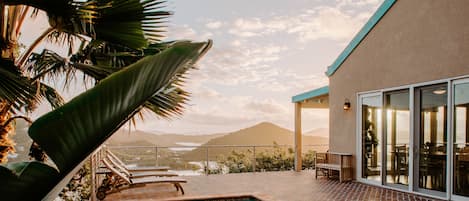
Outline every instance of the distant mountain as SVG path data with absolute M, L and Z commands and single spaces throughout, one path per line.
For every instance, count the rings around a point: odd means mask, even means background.
M 310 136 L 315 136 L 328 137 L 329 135 L 329 129 L 327 128 L 316 128 L 318 129 L 314 129 L 310 131 L 304 132 L 303 135 Z
M 263 122 L 248 128 L 242 129 L 238 131 L 234 132 L 228 134 L 211 140 L 203 145 L 273 145 L 274 142 L 280 145 L 294 145 L 294 136 L 292 131 L 278 126 L 274 124 L 267 122 Z M 329 139 L 325 137 L 313 136 L 307 136 L 303 135 L 302 141 L 304 145 L 311 145 L 328 144 Z M 192 158 L 196 159 L 204 156 L 206 150 L 202 148 L 199 148 L 185 154 L 184 158 Z M 232 148 L 211 148 L 212 153 L 208 152 L 211 158 L 217 155 L 222 154 L 226 154 L 231 152 Z M 323 147 L 313 147 L 320 150 L 317 151 L 325 151 L 326 147 L 322 146 Z
M 205 145 L 271 145 L 275 142 L 281 144 L 293 145 L 294 143 L 293 131 L 286 129 L 272 123 L 267 122 L 263 122 L 258 124 L 251 127 L 245 128 L 235 132 L 229 133 L 226 135 L 208 141 Z M 328 144 L 328 139 L 323 137 L 303 136 L 303 144 Z
M 199 135 L 191 135 L 169 134 L 159 134 L 161 135 L 146 132 L 137 130 L 130 133 L 124 130 L 118 130 L 107 142 L 107 144 L 117 146 L 177 146 L 181 146 L 177 143 L 190 143 L 203 144 L 214 138 L 215 138 L 225 135 L 223 134 Z

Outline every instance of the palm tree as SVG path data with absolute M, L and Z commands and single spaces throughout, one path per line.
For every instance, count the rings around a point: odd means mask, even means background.
M 32 111 L 41 99 L 46 99 L 51 105 L 55 109 L 64 103 L 60 95 L 55 89 L 42 83 L 46 79 L 60 76 L 65 77 L 66 85 L 74 76 L 75 72 L 79 71 L 98 82 L 113 73 L 149 55 L 154 55 L 171 46 L 173 42 L 162 43 L 160 40 L 164 31 L 163 21 L 172 13 L 162 10 L 163 1 L 158 0 L 4 0 L 0 4 L 0 46 L 1 50 L 0 67 L 0 163 L 5 161 L 8 153 L 14 151 L 13 143 L 8 135 L 13 132 L 11 124 L 15 118 L 28 118 L 16 114 L 20 111 L 27 112 Z M 189 94 L 181 88 L 183 75 L 170 81 L 162 92 L 155 95 L 144 103 L 144 107 L 164 118 L 180 114 Z M 18 40 L 23 23 L 31 12 L 34 16 L 39 11 L 47 13 L 50 27 L 41 34 L 25 51 L 21 52 Z M 50 50 L 44 50 L 39 54 L 33 53 L 34 49 L 46 39 L 64 43 L 69 46 L 69 56 L 65 58 Z M 78 52 L 73 52 L 72 47 L 76 41 L 80 41 L 80 47 Z
M 211 48 L 211 41 L 203 43 L 193 43 L 186 41 L 160 42 L 164 26 L 160 25 L 172 13 L 162 10 L 162 0 L 1 0 L 0 5 L 0 47 L 1 51 L 0 66 L 0 152 L 6 153 L 12 150 L 12 144 L 8 139 L 12 122 L 17 118 L 28 118 L 17 114 L 24 111 L 31 111 L 41 99 L 46 99 L 55 109 L 32 123 L 28 134 L 41 149 L 49 156 L 54 167 L 40 161 L 0 164 L 0 190 L 1 200 L 34 200 L 52 198 L 61 190 L 92 152 L 114 133 L 120 127 L 145 108 L 164 118 L 180 114 L 189 94 L 182 89 L 187 71 L 193 68 L 195 63 Z M 96 86 L 63 105 L 63 98 L 52 88 L 40 82 L 45 79 L 56 76 L 63 76 L 69 81 L 77 70 L 96 81 Z M 31 12 L 36 13 L 40 11 L 46 13 L 49 19 L 50 28 L 43 33 L 23 52 L 19 51 L 18 37 L 24 20 Z M 70 47 L 69 55 L 65 58 L 50 50 L 45 50 L 38 54 L 32 52 L 36 46 L 47 39 L 62 42 Z M 72 52 L 72 45 L 76 40 L 80 41 L 79 52 Z
M 212 42 L 198 43 L 183 41 L 175 43 L 159 53 L 152 56 L 146 57 L 100 81 L 96 86 L 76 97 L 67 103 L 36 120 L 29 129 L 29 135 L 47 154 L 55 165 L 55 167 L 36 161 L 30 162 L 10 163 L 0 167 L 0 195 L 2 200 L 36 200 L 43 199 L 47 200 L 55 198 L 63 187 L 79 169 L 85 160 L 120 127 L 142 109 L 146 102 L 156 95 L 166 93 L 168 84 L 181 78 L 210 48 Z

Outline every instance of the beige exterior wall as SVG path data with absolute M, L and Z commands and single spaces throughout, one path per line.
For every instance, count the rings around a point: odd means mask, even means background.
M 356 156 L 356 129 L 357 93 L 362 92 L 400 86 L 465 75 L 469 75 L 469 0 L 454 0 L 450 1 L 438 0 L 427 0 L 423 1 L 409 0 L 399 0 L 394 5 L 335 73 L 330 78 L 330 151 L 349 152 Z M 351 111 L 343 111 L 344 99 L 351 100 Z

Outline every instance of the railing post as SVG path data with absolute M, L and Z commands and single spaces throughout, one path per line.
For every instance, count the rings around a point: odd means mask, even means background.
M 209 152 L 208 148 L 209 149 L 207 145 L 206 148 L 206 164 L 205 169 L 206 175 L 209 175 Z
M 256 146 L 253 146 L 253 172 L 256 172 Z
M 158 166 L 158 148 L 159 147 L 155 146 L 155 166 Z
M 91 186 L 90 192 L 91 191 L 90 201 L 95 201 L 96 199 L 96 180 L 96 173 L 95 168 L 96 166 L 95 161 L 96 155 L 94 154 L 92 154 L 90 158 L 90 164 L 91 176 L 90 180 Z

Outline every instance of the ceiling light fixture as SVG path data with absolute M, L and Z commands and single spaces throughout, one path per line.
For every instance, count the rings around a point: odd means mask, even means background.
M 437 95 L 441 95 L 446 93 L 446 89 L 444 88 L 440 88 L 433 91 L 433 93 Z

